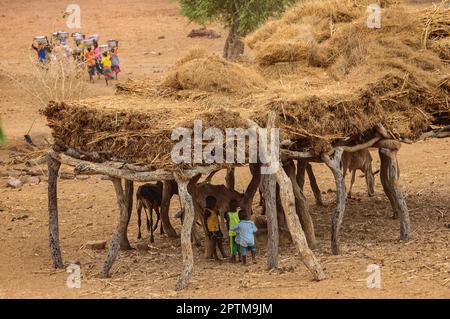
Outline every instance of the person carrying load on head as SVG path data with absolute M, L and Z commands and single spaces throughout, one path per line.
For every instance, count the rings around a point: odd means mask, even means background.
M 95 56 L 96 65 L 96 69 L 98 76 L 99 80 L 100 79 L 100 75 L 103 74 L 103 68 L 101 62 L 102 58 L 102 54 L 97 41 L 94 41 L 93 45 L 94 47 L 93 51 Z
M 120 65 L 120 61 L 117 52 L 117 47 L 111 49 L 111 68 L 115 75 L 115 79 L 118 80 L 118 73 L 121 72 Z
M 227 213 L 226 211 L 225 218 L 227 223 L 226 224 L 229 231 L 230 252 L 231 254 L 230 258 L 230 262 L 236 262 L 236 254 L 239 258 L 239 262 L 241 261 L 240 248 L 239 244 L 237 244 L 236 239 L 236 232 L 230 228 L 239 223 L 240 219 L 237 210 L 238 206 L 238 202 L 234 199 L 229 202 L 229 209 Z
M 37 41 L 37 45 L 36 46 L 33 42 L 31 46 L 37 53 L 39 62 L 45 62 L 47 59 L 47 52 L 48 54 L 51 50 L 48 44 L 48 41 L 46 35 L 44 38 L 43 36 L 38 38 L 40 39 Z
M 85 52 L 84 55 L 88 69 L 89 78 L 92 83 L 94 82 L 94 76 L 96 72 L 96 65 L 95 56 L 93 51 L 91 47 L 88 47 Z
M 112 63 L 111 62 L 111 57 L 106 50 L 104 53 L 103 51 L 103 56 L 101 60 L 101 63 L 103 67 L 103 73 L 107 85 L 109 84 L 109 80 L 111 80 L 115 77 L 113 77 L 113 73 L 111 67 Z

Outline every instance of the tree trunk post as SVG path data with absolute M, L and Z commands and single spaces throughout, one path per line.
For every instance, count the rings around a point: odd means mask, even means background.
M 53 157 L 48 156 L 48 202 L 49 224 L 49 244 L 54 268 L 60 269 L 64 268 L 60 247 L 59 236 L 58 213 L 58 206 L 57 189 L 58 175 L 61 163 L 52 158 Z
M 254 197 L 259 187 L 261 180 L 261 172 L 260 165 L 258 164 L 250 164 L 249 167 L 250 171 L 252 175 L 252 178 L 244 194 L 243 201 L 243 208 L 245 208 L 250 214 L 252 211 L 252 205 Z
M 235 168 L 233 167 L 227 169 L 226 178 L 225 176 L 226 187 L 231 190 L 235 190 Z
M 268 269 L 273 269 L 278 267 L 279 236 L 278 223 L 276 203 L 276 179 L 275 175 L 271 174 L 265 174 L 262 176 L 261 185 L 262 191 L 265 201 L 267 224 L 268 235 L 267 252 L 267 265 Z
M 170 202 L 172 195 L 172 185 L 171 181 L 164 181 L 163 184 L 163 194 L 161 206 L 161 219 L 164 231 L 166 232 L 169 237 L 173 238 L 177 238 L 178 236 L 176 232 L 170 222 L 169 214 Z
M 194 261 L 191 239 L 192 229 L 195 217 L 195 212 L 193 200 L 191 195 L 188 191 L 188 186 L 189 180 L 187 180 L 181 176 L 175 175 L 176 180 L 178 185 L 179 195 L 185 212 L 184 219 L 182 227 L 181 236 L 181 244 L 183 260 L 183 269 L 179 279 L 176 285 L 176 290 L 178 291 L 184 289 L 187 285 L 191 276 L 193 271 Z
M 302 261 L 312 274 L 315 280 L 321 280 L 325 279 L 325 275 L 321 266 L 312 251 L 310 250 L 295 209 L 295 197 L 293 191 L 292 185 L 289 178 L 286 174 L 283 169 L 280 168 L 275 175 L 280 186 L 280 193 L 286 217 L 286 222 L 293 241 L 301 256 Z
M 123 250 L 127 250 L 131 249 L 131 246 L 128 239 L 127 233 L 128 227 L 132 212 L 133 208 L 134 185 L 133 181 L 127 180 L 125 180 L 125 187 L 124 196 L 127 213 L 123 215 L 123 233 L 121 233 L 120 245 L 120 249 Z
M 314 228 L 314 224 L 310 214 L 309 213 L 309 209 L 306 197 L 304 195 L 300 187 L 297 183 L 294 160 L 288 160 L 283 165 L 285 172 L 289 178 L 291 182 L 295 198 L 295 202 L 296 212 L 300 219 L 301 225 L 304 230 L 307 241 L 310 249 L 314 249 L 317 248 L 317 243 Z
M 243 43 L 239 34 L 239 28 L 240 24 L 239 17 L 239 13 L 235 7 L 235 12 L 233 16 L 231 25 L 229 33 L 225 43 L 223 54 L 223 58 L 230 60 L 234 60 L 244 53 L 244 49 L 245 47 Z
M 301 189 L 303 191 L 304 191 L 305 177 L 306 168 L 308 164 L 309 163 L 305 160 L 299 159 L 297 162 L 297 173 L 296 175 L 297 183 Z
M 100 277 L 105 278 L 109 277 L 109 272 L 111 268 L 117 257 L 119 251 L 121 247 L 121 242 L 126 234 L 129 218 L 129 214 L 121 179 L 117 178 L 110 178 L 114 186 L 117 202 L 119 210 L 119 219 L 118 224 L 113 234 L 109 247 L 107 256 L 102 268 L 100 272 Z
M 381 165 L 380 166 L 380 176 L 384 190 L 391 203 L 394 215 L 400 217 L 400 240 L 409 240 L 411 237 L 411 230 L 409 213 L 404 196 L 398 184 L 398 181 L 400 173 L 397 158 L 397 150 L 392 150 L 381 148 L 379 151 Z
M 306 170 L 310 183 L 310 184 L 312 190 L 316 201 L 316 205 L 321 206 L 323 206 L 323 202 L 320 189 L 318 186 L 316 178 L 311 165 L 310 163 L 307 163 Z
M 337 193 L 336 194 L 336 209 L 332 219 L 332 227 L 331 246 L 331 250 L 334 255 L 340 254 L 339 232 L 343 219 L 345 211 L 346 196 L 345 185 L 342 168 L 341 161 L 343 150 L 342 148 L 337 148 L 332 159 L 327 155 L 325 154 L 322 155 L 322 159 L 331 170 L 335 179 Z

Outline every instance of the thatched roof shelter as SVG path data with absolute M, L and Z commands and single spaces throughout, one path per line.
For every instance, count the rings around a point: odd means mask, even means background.
M 246 40 L 256 56 L 254 61 L 231 62 L 197 49 L 177 63 L 164 80 L 157 82 L 153 80 L 131 81 L 117 85 L 117 96 L 74 101 L 52 102 L 43 110 L 58 147 L 50 153 L 49 167 L 54 175 L 50 182 L 55 188 L 58 163 L 65 163 L 76 167 L 78 173 L 97 173 L 112 176 L 121 209 L 122 218 L 102 273 L 106 275 L 117 253 L 119 240 L 123 238 L 130 210 L 130 181 L 177 180 L 189 218 L 183 227 L 182 237 L 185 268 L 178 287 L 184 287 L 193 267 L 190 234 L 195 212 L 189 190 L 194 187 L 199 175 L 213 172 L 224 165 L 206 165 L 174 164 L 169 154 L 175 142 L 171 138 L 172 131 L 179 127 L 192 128 L 195 119 L 203 120 L 203 129 L 215 127 L 223 131 L 227 128 L 266 127 L 280 127 L 283 168 L 274 174 L 280 187 L 288 226 L 304 262 L 317 280 L 324 279 L 323 271 L 308 246 L 302 226 L 309 240 L 314 237 L 307 225 L 296 216 L 296 204 L 301 217 L 310 216 L 305 209 L 305 199 L 296 179 L 294 161 L 320 161 L 327 165 L 335 176 L 337 191 L 337 206 L 332 224 L 332 252 L 339 253 L 339 229 L 344 215 L 346 195 L 342 169 L 340 164 L 343 151 L 351 152 L 372 147 L 380 148 L 382 184 L 395 212 L 400 218 L 400 236 L 407 241 L 411 233 L 407 207 L 398 183 L 398 166 L 396 154 L 403 142 L 410 143 L 428 136 L 448 136 L 450 120 L 450 58 L 447 45 L 450 33 L 450 10 L 442 5 L 431 11 L 413 12 L 383 0 L 382 29 L 367 28 L 366 1 L 346 1 L 325 0 L 302 2 L 289 10 L 279 19 L 268 22 Z M 54 244 L 55 266 L 60 265 L 59 245 Z M 55 198 L 56 190 L 50 186 L 49 198 Z M 128 182 L 126 191 L 122 189 L 120 178 Z M 49 211 L 53 219 L 57 211 L 51 204 Z

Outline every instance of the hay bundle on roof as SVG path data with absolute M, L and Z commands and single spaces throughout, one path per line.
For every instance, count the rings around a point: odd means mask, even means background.
M 253 70 L 228 61 L 216 55 L 203 56 L 201 54 L 198 56 L 190 54 L 185 58 L 177 63 L 172 71 L 161 84 L 161 88 L 168 88 L 176 90 L 198 90 L 208 92 L 218 92 L 225 93 L 244 94 L 264 89 L 266 86 L 264 80 L 258 73 Z
M 241 118 L 240 112 L 221 108 L 219 104 L 215 109 L 203 104 L 194 104 L 161 98 L 148 99 L 128 96 L 115 96 L 114 98 L 108 97 L 92 98 L 77 102 L 51 103 L 42 112 L 47 118 L 55 143 L 61 145 L 86 152 L 97 152 L 107 159 L 116 158 L 137 164 L 142 164 L 152 168 L 172 168 L 176 166 L 171 157 L 171 150 L 176 142 L 171 139 L 172 131 L 177 128 L 193 129 L 194 119 L 202 119 L 203 130 L 212 127 L 224 130 L 228 127 L 246 127 L 246 122 Z

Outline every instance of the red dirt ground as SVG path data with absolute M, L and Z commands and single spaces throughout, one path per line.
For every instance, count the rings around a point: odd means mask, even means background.
M 313 282 L 311 275 L 302 264 L 291 245 L 282 245 L 279 270 L 269 272 L 265 268 L 265 247 L 258 246 L 258 264 L 246 267 L 235 264 L 210 262 L 203 259 L 201 249 L 195 248 L 195 270 L 187 290 L 175 292 L 174 287 L 181 268 L 181 254 L 178 240 L 158 235 L 149 251 L 136 250 L 121 252 L 112 270 L 112 279 L 100 279 L 97 275 L 107 251 L 86 250 L 82 247 L 88 240 L 109 240 L 116 224 L 118 214 L 111 182 L 94 177 L 84 180 L 61 180 L 59 185 L 60 233 L 64 261 L 80 261 L 82 274 L 82 289 L 67 289 L 66 284 L 67 272 L 52 270 L 47 237 L 47 197 L 45 180 L 37 185 L 26 185 L 19 190 L 5 187 L 8 176 L 17 176 L 22 165 L 11 165 L 11 155 L 24 148 L 22 137 L 36 119 L 31 135 L 40 144 L 50 133 L 38 111 L 41 106 L 7 77 L 0 73 L 0 115 L 8 137 L 8 144 L 0 150 L 0 258 L 0 298 L 40 297 L 45 298 L 128 298 L 132 297 L 153 298 L 369 298 L 450 298 L 450 292 L 450 183 L 450 140 L 432 140 L 404 146 L 399 153 L 401 181 L 412 219 L 413 239 L 407 243 L 399 241 L 399 221 L 391 219 L 391 208 L 377 177 L 376 194 L 372 199 L 367 197 L 363 178 L 357 178 L 354 193 L 355 199 L 349 199 L 342 229 L 342 256 L 333 256 L 330 252 L 330 221 L 334 206 L 334 185 L 331 174 L 323 165 L 314 165 L 327 207 L 315 207 L 308 184 L 306 188 L 320 244 L 315 252 L 324 268 L 328 278 L 321 282 Z M 191 47 L 200 45 L 220 53 L 226 34 L 219 26 L 209 26 L 223 35 L 220 39 L 190 39 L 185 36 L 195 26 L 180 16 L 178 6 L 170 0 L 137 1 L 78 0 L 82 11 L 82 31 L 86 33 L 98 32 L 103 39 L 114 38 L 121 40 L 122 80 L 130 77 L 155 76 L 167 71 L 176 59 L 184 55 Z M 27 67 L 30 55 L 30 41 L 36 34 L 48 34 L 58 29 L 66 29 L 63 19 L 56 19 L 65 8 L 60 1 L 0 0 L 0 57 L 1 65 L 17 79 L 26 80 L 28 72 Z M 381 265 L 382 289 L 366 288 L 367 266 L 374 263 Z M 113 89 L 99 82 L 89 86 L 89 95 L 113 95 Z M 134 213 L 128 230 L 132 247 L 138 244 L 136 220 Z M 239 170 L 237 187 L 242 190 L 248 181 L 248 171 Z M 179 209 L 178 200 L 174 198 L 171 209 L 171 216 Z M 379 156 L 373 153 L 376 168 Z M 223 181 L 223 175 L 215 178 L 216 182 Z M 177 231 L 180 224 L 174 221 Z

